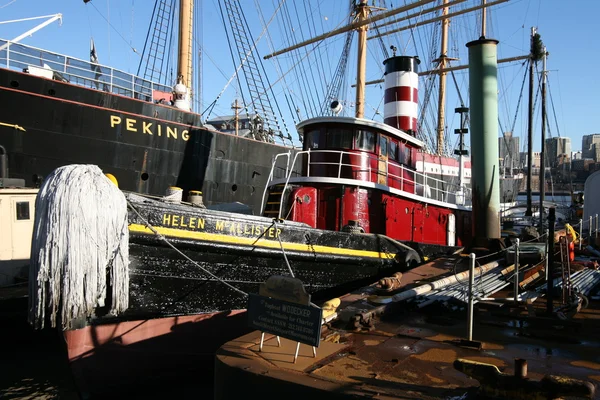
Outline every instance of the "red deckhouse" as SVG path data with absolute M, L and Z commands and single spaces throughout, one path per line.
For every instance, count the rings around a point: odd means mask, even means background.
M 396 240 L 427 244 L 458 246 L 467 244 L 472 236 L 470 198 L 465 198 L 464 189 L 415 170 L 416 163 L 424 144 L 415 137 L 417 113 L 418 58 L 401 56 L 386 60 L 385 123 L 359 118 L 330 116 L 310 119 L 299 123 L 298 128 L 304 139 L 303 149 L 290 161 L 288 170 L 292 171 L 298 163 L 302 164 L 302 175 L 287 174 L 287 179 L 271 180 L 268 187 L 269 195 L 264 214 L 306 223 L 315 228 L 331 230 L 348 230 L 386 235 Z

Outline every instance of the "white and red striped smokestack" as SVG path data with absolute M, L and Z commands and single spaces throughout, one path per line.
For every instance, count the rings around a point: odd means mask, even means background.
M 415 136 L 417 132 L 418 104 L 418 66 L 420 63 L 419 57 L 405 56 L 394 56 L 384 61 L 385 69 L 384 119 L 384 123 L 407 132 Z

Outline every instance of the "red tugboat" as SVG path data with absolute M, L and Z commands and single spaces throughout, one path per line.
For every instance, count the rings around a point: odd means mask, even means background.
M 461 246 L 469 244 L 472 230 L 470 200 L 466 198 L 464 189 L 416 171 L 417 160 L 424 144 L 416 138 L 418 95 L 418 57 L 394 56 L 384 61 L 385 69 L 385 106 L 384 123 L 358 118 L 332 116 L 309 119 L 297 125 L 304 140 L 303 151 L 297 153 L 289 166 L 286 179 L 272 179 L 268 188 L 269 194 L 264 214 L 305 223 L 315 228 L 329 230 L 343 230 L 382 234 L 400 241 L 410 243 L 414 249 L 424 245 Z M 301 164 L 301 175 L 297 176 L 292 173 Z M 340 105 L 334 102 L 331 109 L 336 109 Z

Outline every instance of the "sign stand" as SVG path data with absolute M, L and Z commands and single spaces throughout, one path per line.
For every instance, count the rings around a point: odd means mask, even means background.
M 293 362 L 296 363 L 301 342 L 312 346 L 313 357 L 316 358 L 316 349 L 319 345 L 320 340 L 322 317 L 322 309 L 310 303 L 310 295 L 306 293 L 303 284 L 299 279 L 287 276 L 271 276 L 266 282 L 261 283 L 258 295 L 250 293 L 248 305 L 249 326 L 255 328 L 261 332 L 259 351 L 263 349 L 265 332 L 276 335 L 277 345 L 281 347 L 280 336 L 297 342 Z

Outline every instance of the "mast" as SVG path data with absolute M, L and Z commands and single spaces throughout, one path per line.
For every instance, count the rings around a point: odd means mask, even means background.
M 358 33 L 358 46 L 357 69 L 356 109 L 355 114 L 357 118 L 364 118 L 364 103 L 365 93 L 366 71 L 367 45 L 367 36 L 368 24 L 362 25 L 357 29 Z M 370 12 L 367 4 L 367 0 L 361 0 L 360 4 L 357 7 L 357 18 L 359 22 L 367 20 Z
M 533 26 L 531 29 L 530 59 L 529 70 L 529 96 L 528 100 L 529 104 L 528 119 L 528 153 L 527 166 L 528 170 L 527 183 L 527 206 L 525 216 L 532 216 L 532 188 L 531 184 L 532 180 L 533 152 L 533 100 L 534 82 L 533 67 L 535 62 L 534 57 L 534 38 L 536 30 Z
M 239 137 L 239 111 L 242 107 L 238 104 L 238 99 L 236 98 L 233 103 L 231 108 L 234 110 L 234 119 L 235 135 Z
M 445 104 L 446 100 L 446 73 L 444 69 L 446 66 L 449 18 L 443 18 L 442 22 L 441 51 L 439 59 L 438 58 L 440 71 L 439 77 L 438 115 L 437 134 L 437 154 L 442 156 L 444 149 Z M 448 7 L 446 6 L 449 0 L 442 0 L 445 6 L 442 10 L 442 17 L 446 17 L 448 14 Z
M 547 54 L 545 46 L 543 49 L 543 65 L 541 89 L 541 121 L 542 119 L 541 135 L 540 170 L 539 178 L 540 204 L 540 231 L 542 235 L 544 231 L 543 223 L 544 217 L 545 183 L 545 144 L 546 122 L 546 64 Z
M 482 21 L 481 32 L 482 30 L 481 36 L 484 37 L 486 36 L 486 14 L 487 10 L 485 6 L 486 2 L 486 0 L 482 0 Z
M 183 84 L 189 93 L 192 81 L 192 42 L 193 0 L 180 0 L 178 54 L 178 65 L 177 70 L 178 84 Z

